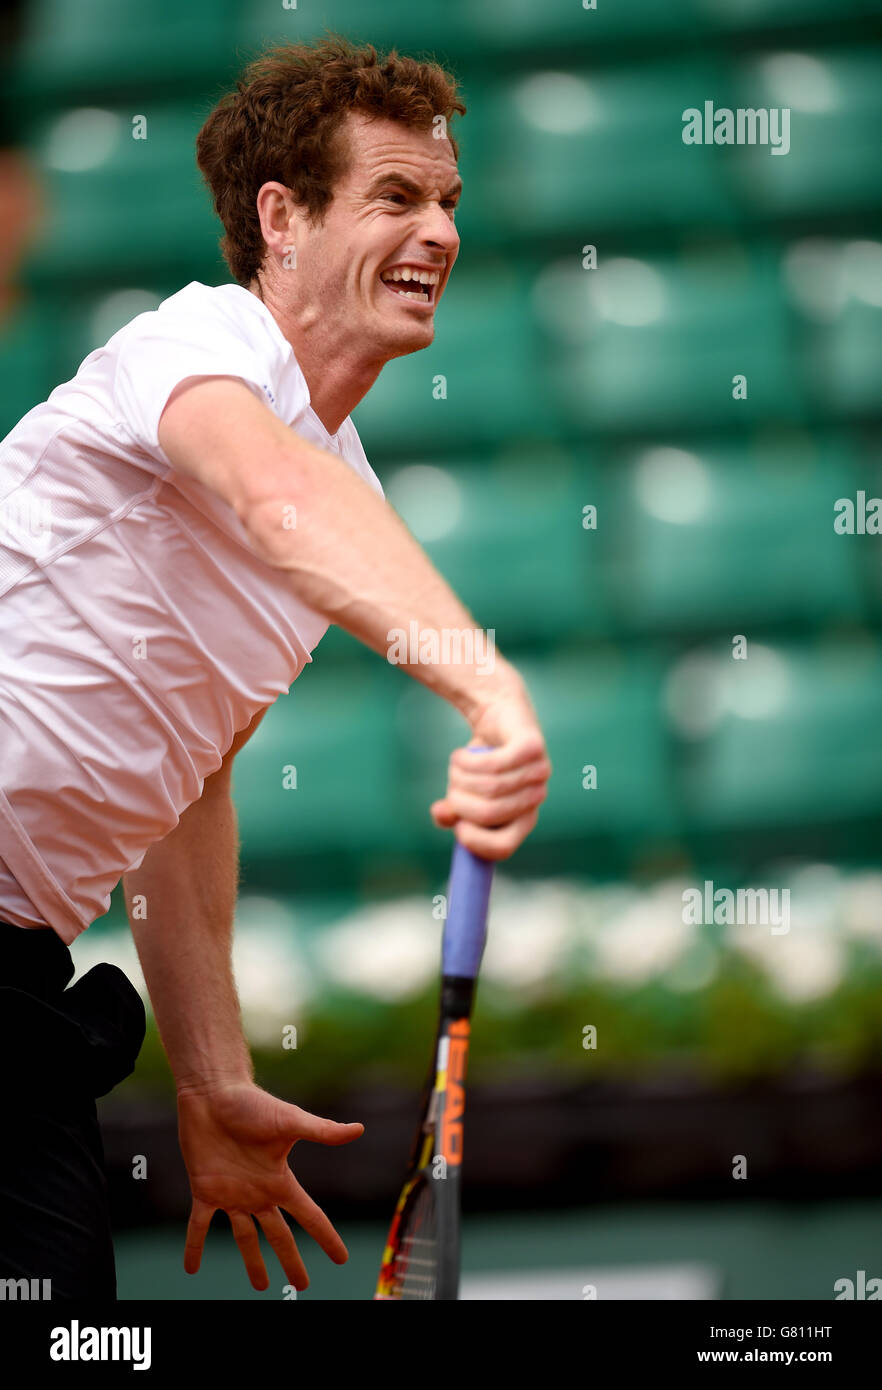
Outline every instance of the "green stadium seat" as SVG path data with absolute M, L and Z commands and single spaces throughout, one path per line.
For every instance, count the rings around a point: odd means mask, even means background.
M 240 822 L 244 858 L 254 865 L 267 858 L 309 854 L 318 849 L 358 852 L 410 843 L 407 814 L 402 805 L 402 775 L 395 721 L 403 676 L 379 664 L 379 670 L 348 669 L 344 672 L 329 663 L 321 670 L 321 648 L 312 669 L 307 669 L 271 709 L 235 764 L 234 791 Z M 285 787 L 285 769 L 296 769 L 287 775 L 296 785 Z
M 661 709 L 662 665 L 650 653 L 603 646 L 579 656 L 564 652 L 538 661 L 528 658 L 518 661 L 542 726 L 554 771 L 533 837 L 539 843 L 554 842 L 576 848 L 589 837 L 668 835 L 675 833 L 678 811 L 672 796 L 673 775 L 669 760 L 669 739 Z M 424 800 L 435 798 L 445 764 L 438 751 L 466 744 L 469 732 L 453 710 L 420 691 L 405 707 L 410 729 L 407 742 L 414 750 L 413 780 Z M 597 769 L 595 789 L 585 789 L 583 769 L 591 765 Z
M 302 0 L 290 9 L 282 9 L 281 0 L 243 0 L 236 32 L 238 42 L 253 46 L 268 41 L 310 39 L 328 28 L 356 40 L 415 54 L 434 50 L 442 60 L 446 54 L 477 61 L 499 52 L 532 54 L 564 47 L 585 52 L 606 41 L 649 40 L 693 32 L 700 19 L 692 0 L 674 4 L 667 0 L 631 0 L 626 4 L 598 4 L 596 11 L 587 11 L 578 0 L 544 0 L 541 6 L 529 0 L 422 0 L 418 7 L 409 0 L 383 0 L 382 4 L 367 8 L 362 0 L 326 0 L 320 7 Z
M 659 710 L 661 671 L 652 653 L 613 648 L 576 658 L 565 655 L 534 667 L 525 662 L 522 669 L 546 736 L 549 755 L 557 774 L 539 819 L 545 821 L 543 835 L 577 841 L 582 834 L 668 835 L 676 829 L 676 808 L 672 800 L 668 742 Z M 583 789 L 583 767 L 590 764 L 597 767 L 597 788 Z
M 37 299 L 26 303 L 0 324 L 0 376 L 3 386 L 0 396 L 0 439 L 4 438 L 30 409 L 44 401 L 59 381 L 56 332 L 57 308 Z
M 365 6 L 364 0 L 325 0 L 319 5 L 303 0 L 288 8 L 279 0 L 240 0 L 233 31 L 236 47 L 249 57 L 268 44 L 311 42 L 329 30 L 358 43 L 369 42 L 379 49 L 397 48 L 399 52 L 416 56 L 434 47 L 445 48 L 455 43 L 461 27 L 456 7 L 447 0 L 422 0 L 418 6 L 410 0 L 384 0 L 381 5 Z
M 877 735 L 882 721 L 882 654 L 878 636 L 865 632 L 854 637 L 810 645 L 770 644 L 765 650 L 756 645 L 741 662 L 722 652 L 714 658 L 719 685 L 713 725 L 693 742 L 689 758 L 681 761 L 683 803 L 690 823 L 703 830 L 825 824 L 882 811 L 882 742 Z M 696 686 L 694 701 L 706 703 L 708 695 Z
M 27 269 L 33 280 L 71 283 L 78 276 L 100 281 L 145 273 L 166 279 L 217 277 L 219 228 L 195 163 L 195 138 L 203 118 L 193 107 L 155 106 L 148 100 L 134 111 L 147 117 L 147 139 L 133 139 L 133 111 L 75 108 L 55 116 L 35 133 L 34 151 L 44 168 L 50 211 L 39 242 L 32 251 Z
M 657 259 L 649 256 L 601 257 L 598 270 L 582 270 L 575 257 L 549 266 L 535 279 L 534 308 L 550 341 L 542 355 L 547 369 L 547 394 L 573 429 L 622 432 L 686 426 L 691 429 L 742 426 L 762 419 L 801 422 L 809 409 L 788 308 L 781 291 L 779 267 L 772 250 L 759 246 L 721 251 L 718 256 Z M 741 374 L 747 378 L 747 398 L 733 399 L 733 379 Z
M 759 145 L 734 147 L 733 174 L 737 181 L 738 201 L 751 213 L 769 217 L 869 209 L 878 206 L 882 163 L 882 54 L 868 46 L 861 50 L 814 50 L 799 53 L 768 54 L 742 62 L 732 73 L 737 105 L 745 108 L 790 107 L 790 149 L 786 155 L 772 155 L 769 148 Z
M 137 112 L 153 90 L 173 82 L 187 84 L 202 75 L 226 68 L 233 57 L 230 40 L 230 0 L 138 0 L 138 4 L 121 4 L 116 0 L 30 0 L 25 7 L 25 22 L 19 61 L 20 79 L 29 89 L 51 100 L 77 92 L 95 97 L 104 93 L 126 94 L 133 103 L 130 109 Z
M 532 71 L 482 89 L 472 97 L 463 143 L 463 224 L 488 237 L 514 239 L 526 236 L 576 238 L 577 250 L 602 230 L 645 225 L 653 237 L 666 228 L 698 222 L 707 226 L 725 226 L 733 221 L 737 207 L 728 186 L 726 150 L 683 145 L 681 111 L 711 90 L 721 99 L 728 89 L 725 67 L 717 60 L 687 61 L 675 57 L 670 62 L 618 69 Z
M 747 31 L 768 27 L 777 29 L 791 25 L 800 29 L 815 22 L 828 23 L 833 16 L 828 0 L 691 0 L 698 15 L 710 31 L 732 32 Z M 878 11 L 878 0 L 837 0 L 834 17 L 838 20 L 860 16 Z
M 270 42 L 309 40 L 329 28 L 352 39 L 415 54 L 433 51 L 443 60 L 447 54 L 477 62 L 499 53 L 532 55 L 546 51 L 588 52 L 609 44 L 643 44 L 723 31 L 830 20 L 828 0 L 731 0 L 634 0 L 611 4 L 598 0 L 596 10 L 588 10 L 577 0 L 492 0 L 422 0 L 418 7 L 409 0 L 383 0 L 382 4 L 366 7 L 363 0 L 326 0 L 320 5 L 302 0 L 285 9 L 281 0 L 240 0 L 235 32 L 237 42 L 251 48 Z M 872 10 L 873 0 L 843 0 L 836 12 L 848 17 Z
M 614 507 L 616 616 L 626 630 L 652 632 L 726 629 L 745 633 L 751 624 L 828 622 L 862 618 L 863 601 L 856 557 L 847 540 L 833 532 L 833 501 L 843 494 L 854 495 L 858 476 L 857 459 L 847 444 L 817 442 L 807 437 L 792 445 L 733 445 L 720 439 L 679 450 L 652 446 L 631 453 L 628 465 L 616 470 Z
M 492 51 L 516 49 L 532 53 L 543 48 L 567 47 L 584 52 L 606 41 L 622 44 L 632 39 L 645 41 L 695 32 L 698 20 L 693 0 L 680 0 L 679 4 L 666 0 L 631 0 L 627 3 L 608 4 L 598 0 L 596 10 L 587 10 L 576 0 L 544 0 L 540 6 L 532 0 L 481 0 L 480 4 L 458 0 L 476 48 Z
M 567 455 L 538 447 L 515 457 L 503 455 L 476 466 L 437 469 L 437 475 L 423 465 L 404 469 L 384 482 L 388 498 L 419 537 L 430 558 L 483 627 L 495 629 L 495 643 L 505 653 L 513 643 L 544 644 L 575 632 L 598 634 L 608 627 L 595 532 L 582 527 L 582 507 L 589 502 L 603 510 L 596 473 Z
M 854 548 L 864 585 L 868 608 L 876 629 L 882 627 L 882 550 L 879 543 L 881 538 L 873 534 L 847 536 L 847 545 Z M 849 496 L 855 501 L 858 489 L 864 490 L 867 499 L 882 498 L 882 446 L 876 437 L 862 447 L 857 477 L 854 488 L 850 491 L 846 488 L 839 496 Z
M 866 416 L 871 419 L 877 419 L 882 395 L 882 354 L 880 350 L 880 329 L 882 325 L 882 239 L 862 245 L 874 247 L 875 266 L 871 272 L 869 265 L 861 287 L 855 286 L 834 318 L 820 330 L 809 336 L 812 346 L 812 382 L 820 407 L 834 417 Z
M 505 260 L 486 259 L 479 267 L 472 263 L 467 270 L 455 268 L 438 310 L 435 340 L 428 349 L 391 361 L 353 416 L 369 455 L 385 450 L 410 454 L 489 445 L 522 434 L 555 435 L 558 425 L 541 386 L 541 360 L 531 322 L 528 280 L 519 268 Z

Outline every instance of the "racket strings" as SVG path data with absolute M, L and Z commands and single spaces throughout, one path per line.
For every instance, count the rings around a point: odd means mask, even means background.
M 438 1268 L 438 1240 L 435 1202 L 428 1184 L 423 1182 L 411 1205 L 404 1215 L 396 1260 L 395 1273 L 401 1299 L 434 1299 Z

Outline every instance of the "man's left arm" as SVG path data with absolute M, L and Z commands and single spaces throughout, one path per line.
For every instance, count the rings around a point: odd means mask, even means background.
M 309 1282 L 293 1236 L 280 1212 L 290 1213 L 337 1264 L 348 1259 L 346 1248 L 330 1221 L 297 1182 L 287 1160 L 292 1147 L 301 1138 L 334 1145 L 350 1142 L 364 1132 L 361 1124 L 338 1124 L 275 1098 L 255 1084 L 249 1049 L 244 1035 L 232 967 L 231 952 L 238 878 L 238 830 L 231 792 L 232 758 L 262 718 L 262 712 L 236 739 L 218 772 L 205 781 L 202 797 L 185 810 L 173 832 L 149 849 L 140 867 L 123 877 L 130 923 L 160 1033 L 177 1085 L 179 1136 L 193 1197 L 184 1261 L 187 1272 L 197 1272 L 212 1216 L 217 1209 L 226 1211 L 253 1287 L 263 1290 L 270 1285 L 252 1217 L 257 1217 L 290 1282 L 301 1291 Z M 142 897 L 147 911 L 142 916 L 134 899 Z
M 238 825 L 231 793 L 232 759 L 262 719 L 263 711 L 237 736 L 220 769 L 205 781 L 201 798 L 186 808 L 174 830 L 149 848 L 139 869 L 124 874 L 123 883 L 129 920 L 162 1041 L 179 1091 L 227 1080 L 252 1080 L 254 1068 L 243 1032 L 232 968 L 231 953 L 239 868 Z

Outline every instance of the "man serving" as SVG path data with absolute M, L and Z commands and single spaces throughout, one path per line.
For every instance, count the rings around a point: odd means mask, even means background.
M 287 690 L 332 622 L 383 655 L 392 629 L 470 630 L 476 625 L 386 501 L 350 418 L 388 360 L 431 344 L 435 313 L 457 257 L 458 149 L 446 123 L 464 110 L 452 79 L 438 66 L 333 39 L 274 50 L 254 64 L 202 126 L 196 154 L 225 230 L 223 249 L 235 283 L 212 287 L 192 283 L 119 331 L 16 427 L 2 444 L 0 539 L 0 1027 L 19 1042 L 18 1107 L 29 1114 L 28 1143 L 0 1161 L 0 1277 L 52 1277 L 54 1297 L 117 1296 L 95 1099 L 131 1071 L 144 1033 L 140 1002 L 125 978 L 103 965 L 71 989 L 70 942 L 105 910 L 122 876 L 130 924 L 177 1091 L 180 1141 L 193 1192 L 184 1267 L 196 1272 L 213 1212 L 226 1211 L 252 1285 L 269 1287 L 255 1220 L 298 1291 L 309 1283 L 285 1211 L 339 1264 L 348 1257 L 343 1242 L 288 1166 L 297 1139 L 345 1145 L 364 1127 L 314 1116 L 255 1085 L 230 963 L 239 855 L 230 777 L 233 759 L 277 696 Z M 498 655 L 491 674 L 469 661 L 405 664 L 406 672 L 459 709 L 486 752 L 454 751 L 445 795 L 430 808 L 435 823 L 488 860 L 510 857 L 534 826 L 550 772 L 542 734 L 520 675 Z

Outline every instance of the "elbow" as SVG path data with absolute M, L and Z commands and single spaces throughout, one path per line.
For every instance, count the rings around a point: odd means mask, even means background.
M 294 538 L 298 523 L 298 503 L 293 496 L 288 494 L 280 496 L 249 497 L 237 505 L 235 510 L 255 549 L 262 559 L 275 567 L 286 567 L 286 561 L 290 563 Z

